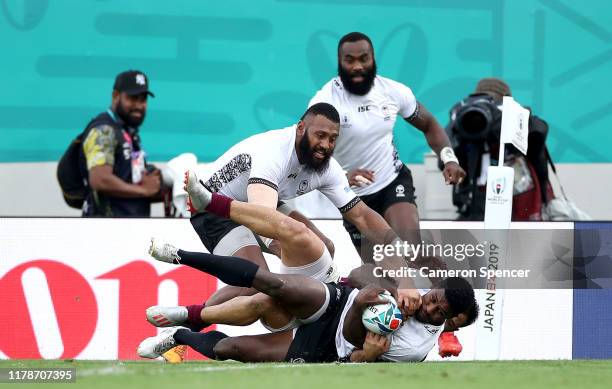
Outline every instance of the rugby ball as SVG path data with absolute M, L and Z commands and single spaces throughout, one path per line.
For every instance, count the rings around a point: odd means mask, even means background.
M 397 306 L 397 302 L 387 290 L 383 293 L 379 294 L 380 298 L 388 301 L 388 303 L 368 306 L 362 313 L 362 322 L 366 329 L 372 332 L 382 335 L 386 335 L 390 334 L 396 330 L 401 326 L 403 319 L 402 313 Z

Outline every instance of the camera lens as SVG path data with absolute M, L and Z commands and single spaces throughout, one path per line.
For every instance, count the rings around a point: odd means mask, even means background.
M 477 134 L 482 132 L 487 127 L 486 117 L 482 113 L 477 110 L 473 110 L 465 113 L 462 118 L 460 124 L 465 131 L 473 134 Z
M 478 104 L 464 106 L 457 114 L 457 131 L 462 138 L 466 140 L 485 140 L 492 121 L 492 116 L 490 111 L 487 106 L 485 106 Z

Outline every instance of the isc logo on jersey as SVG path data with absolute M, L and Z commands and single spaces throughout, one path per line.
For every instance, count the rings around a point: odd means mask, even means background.
M 377 334 L 386 335 L 391 333 L 398 329 L 401 325 L 403 320 L 401 311 L 399 309 L 395 300 L 388 291 L 379 295 L 382 299 L 386 299 L 389 303 L 370 306 L 366 308 L 362 314 L 362 322 L 366 329 Z

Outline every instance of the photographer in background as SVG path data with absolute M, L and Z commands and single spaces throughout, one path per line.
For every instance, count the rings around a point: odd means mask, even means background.
M 161 174 L 159 170 L 145 161 L 145 154 L 140 143 L 139 128 L 145 118 L 148 97 L 153 95 L 149 90 L 148 79 L 144 73 L 134 70 L 130 70 L 121 73 L 116 77 L 112 94 L 111 107 L 97 116 L 87 125 L 83 139 L 83 153 L 87 172 L 84 176 L 87 180 L 89 189 L 83 208 L 83 217 L 149 217 L 151 201 L 161 201 Z
M 503 96 L 511 96 L 511 90 L 503 80 L 495 78 L 484 78 L 479 81 L 475 92 L 452 107 L 450 114 L 450 122 L 447 126 L 446 130 L 460 164 L 468 174 L 462 183 L 453 186 L 453 203 L 458 209 L 458 220 L 466 220 L 479 221 L 484 220 L 487 175 L 488 167 L 496 164 L 499 150 Z M 528 153 L 526 157 L 512 145 L 507 145 L 504 164 L 515 169 L 512 221 L 542 220 L 542 212 L 545 204 L 553 197 L 548 175 L 548 157 L 545 143 L 548 130 L 547 123 L 531 113 L 529 120 Z

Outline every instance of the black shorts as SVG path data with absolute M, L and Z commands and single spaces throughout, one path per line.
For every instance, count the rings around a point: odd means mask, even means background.
M 224 237 L 232 230 L 240 225 L 227 218 L 221 217 L 208 212 L 203 212 L 191 217 L 190 221 L 194 229 L 202 242 L 211 254 L 221 240 Z M 276 207 L 279 207 L 285 203 L 279 200 Z M 260 242 L 259 236 L 254 234 L 255 238 Z M 266 247 L 261 242 L 259 246 Z
M 361 195 L 360 198 L 369 207 L 382 216 L 391 205 L 404 202 L 416 205 L 415 189 L 413 185 L 413 180 L 411 172 L 404 164 L 397 177 L 388 185 L 379 191 L 369 195 Z M 344 219 L 343 224 L 349 235 L 353 243 L 356 247 L 361 247 L 361 234 L 357 228 L 351 223 Z
M 285 361 L 297 363 L 333 362 L 338 360 L 335 339 L 338 326 L 349 295 L 353 289 L 347 286 L 342 286 L 335 283 L 328 283 L 326 285 L 330 293 L 330 299 L 329 304 L 324 314 L 315 322 L 303 325 L 298 328 L 294 338 L 285 357 Z
M 204 212 L 196 215 L 191 218 L 190 221 L 194 229 L 207 250 L 212 253 L 214 249 L 222 238 L 235 228 L 240 226 L 240 225 L 226 218 L 221 217 L 208 212 Z

